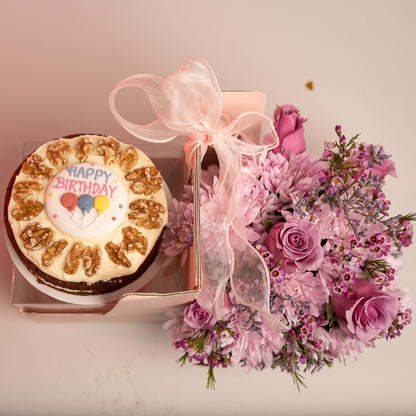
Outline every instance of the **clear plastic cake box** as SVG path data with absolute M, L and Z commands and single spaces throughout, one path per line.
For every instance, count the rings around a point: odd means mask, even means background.
M 210 152 L 201 162 L 200 149 L 196 150 L 195 165 L 192 170 L 186 165 L 183 149 L 185 138 L 177 138 L 170 142 L 162 144 L 154 144 L 134 139 L 130 140 L 148 155 L 159 169 L 169 189 L 172 198 L 181 199 L 184 187 L 194 177 L 196 201 L 194 243 L 190 250 L 187 262 L 181 267 L 179 258 L 164 268 L 160 259 L 156 271 L 145 285 L 133 293 L 128 289 L 119 296 L 107 301 L 100 302 L 84 300 L 82 304 L 64 301 L 48 295 L 34 286 L 21 274 L 16 266 L 13 267 L 11 302 L 22 314 L 35 320 L 48 321 L 160 321 L 165 319 L 167 311 L 188 303 L 197 297 L 201 283 L 200 271 L 199 228 L 199 181 L 201 165 L 209 163 Z M 264 112 L 266 97 L 262 92 L 223 92 L 223 111 L 230 119 L 234 119 L 243 112 L 249 111 Z M 24 158 L 42 143 L 25 142 L 23 152 Z

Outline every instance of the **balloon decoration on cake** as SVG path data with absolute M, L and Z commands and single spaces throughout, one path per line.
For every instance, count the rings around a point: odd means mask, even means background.
M 87 213 L 91 212 L 90 211 L 94 206 L 94 197 L 88 194 L 82 194 L 78 199 L 78 207 L 80 208 L 84 215 Z
M 67 192 L 61 196 L 60 203 L 61 201 L 62 206 L 72 213 L 75 212 L 77 205 L 84 215 L 90 213 L 91 209 L 95 208 L 98 215 L 103 214 L 110 206 L 110 200 L 107 196 L 101 195 L 94 197 L 88 194 L 83 194 L 78 197 L 75 193 Z
M 101 195 L 97 195 L 94 200 L 93 205 L 99 215 L 104 213 L 110 206 L 110 201 L 108 197 Z
M 71 212 L 73 212 L 77 206 L 79 200 L 76 194 L 69 192 L 66 193 L 62 195 L 60 200 L 61 204 Z

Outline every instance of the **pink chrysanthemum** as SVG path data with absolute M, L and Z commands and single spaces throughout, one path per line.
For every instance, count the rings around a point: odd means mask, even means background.
M 284 344 L 284 333 L 277 331 L 272 331 L 263 323 L 261 318 L 246 308 L 241 308 L 241 305 L 235 305 L 229 317 L 228 327 L 239 335 L 235 341 L 226 346 L 223 351 L 223 354 L 231 354 L 231 358 L 230 365 L 233 366 L 243 361 L 246 369 L 260 369 L 264 367 L 271 367 L 273 363 L 273 355 L 279 353 Z
M 269 189 L 273 192 L 277 192 L 279 196 L 279 208 L 284 209 L 290 206 L 293 200 L 295 200 L 301 194 L 309 191 L 319 178 L 319 172 L 323 169 L 327 169 L 327 162 L 323 162 L 317 157 L 308 152 L 305 152 L 300 154 L 291 154 L 288 160 L 288 167 L 283 178 L 280 181 L 279 187 L 274 189 Z M 270 179 L 268 177 L 268 183 L 270 183 Z
M 173 199 L 172 207 L 169 212 L 169 219 L 168 226 L 165 232 L 161 245 L 161 250 L 167 256 L 164 262 L 164 266 L 170 263 L 176 255 L 181 257 L 181 264 L 183 265 L 187 259 L 189 247 L 193 245 L 193 230 L 194 212 L 193 203 L 179 202 L 175 199 Z

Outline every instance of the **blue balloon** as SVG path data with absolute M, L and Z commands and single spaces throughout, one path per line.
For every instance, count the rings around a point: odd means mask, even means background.
M 94 199 L 91 195 L 85 194 L 84 194 L 78 197 L 78 206 L 82 211 L 85 215 L 85 213 L 89 213 L 90 211 L 94 206 Z

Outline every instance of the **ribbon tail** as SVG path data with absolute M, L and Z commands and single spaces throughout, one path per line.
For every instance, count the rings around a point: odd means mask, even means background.
M 266 323 L 274 330 L 281 330 L 287 327 L 270 312 L 270 283 L 268 269 L 262 257 L 247 240 L 245 231 L 244 210 L 244 185 L 241 173 L 241 156 L 231 147 L 223 143 L 216 143 L 215 147 L 220 165 L 220 176 L 217 190 L 213 199 L 201 207 L 201 256 L 202 288 L 197 300 L 202 308 L 209 312 L 218 319 L 225 319 L 224 296 L 228 280 L 231 279 L 231 289 L 235 296 L 238 303 L 245 305 L 258 311 Z
M 280 331 L 288 328 L 284 323 L 270 312 L 270 283 L 268 269 L 263 259 L 258 251 L 232 228 L 230 229 L 230 242 L 233 249 L 234 265 L 234 269 L 231 278 L 231 288 L 238 302 L 255 310 L 258 312 L 271 329 Z
M 228 240 L 228 229 L 220 226 L 225 218 L 215 200 L 212 200 L 201 207 L 201 272 L 202 288 L 197 299 L 202 308 L 220 320 L 225 319 L 224 296 L 227 282 L 232 273 L 234 260 L 233 253 Z

